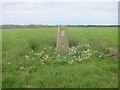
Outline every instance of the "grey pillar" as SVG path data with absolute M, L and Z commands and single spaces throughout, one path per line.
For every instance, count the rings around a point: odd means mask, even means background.
M 67 28 L 68 27 L 64 26 L 59 25 L 58 28 L 57 41 L 57 46 L 56 46 L 58 51 L 67 51 L 69 47 L 69 45 L 67 35 Z

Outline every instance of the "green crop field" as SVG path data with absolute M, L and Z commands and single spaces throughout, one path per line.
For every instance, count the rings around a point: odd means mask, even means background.
M 57 31 L 57 27 L 45 27 L 41 28 L 19 28 L 3 29 L 2 32 L 2 87 L 5 88 L 11 87 L 16 88 L 51 88 L 57 88 L 61 87 L 68 88 L 68 87 L 73 88 L 116 88 L 118 87 L 118 51 L 117 53 L 118 47 L 118 31 L 117 27 L 69 27 L 67 28 L 69 44 L 69 51 L 67 52 L 58 52 L 56 49 Z

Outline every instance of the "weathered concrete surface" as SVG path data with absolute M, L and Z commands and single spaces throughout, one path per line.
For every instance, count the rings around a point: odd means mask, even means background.
M 57 46 L 56 47 L 58 51 L 67 51 L 69 48 L 69 46 L 67 34 L 67 28 L 68 27 L 64 26 L 59 25 L 58 28 L 57 42 Z

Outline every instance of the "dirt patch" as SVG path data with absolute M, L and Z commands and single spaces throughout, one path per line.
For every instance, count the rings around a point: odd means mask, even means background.
M 118 52 L 118 49 L 110 47 L 111 48 L 107 48 L 106 51 L 109 55 L 109 56 L 116 57 L 120 57 L 120 52 Z

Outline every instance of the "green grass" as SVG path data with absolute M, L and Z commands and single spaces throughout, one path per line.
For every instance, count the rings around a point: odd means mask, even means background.
M 79 43 L 85 44 L 83 43 L 89 44 L 91 48 L 90 50 L 93 51 L 97 50 L 98 52 L 97 54 L 93 55 L 87 60 L 85 60 L 79 63 L 69 64 L 64 62 L 62 63 L 56 63 L 55 61 L 56 55 L 52 54 L 55 52 L 57 33 L 57 27 L 47 27 L 45 28 L 31 28 L 3 29 L 2 34 L 3 34 L 2 41 L 2 59 L 3 77 L 2 86 L 3 88 L 10 87 L 34 87 L 38 88 L 39 87 L 49 88 L 66 87 L 64 88 L 71 87 L 77 87 L 84 88 L 82 87 L 91 88 L 111 88 L 118 87 L 118 61 L 116 57 L 112 57 L 106 56 L 108 54 L 106 54 L 102 57 L 97 57 L 102 53 L 106 53 L 106 48 L 113 48 L 117 49 L 118 41 L 118 31 L 116 27 L 68 27 L 68 35 L 69 43 L 70 47 L 75 46 Z M 47 50 L 45 53 L 46 54 L 52 55 L 52 62 L 42 65 L 40 61 L 42 59 L 37 57 L 32 54 L 30 54 L 33 49 L 34 53 L 40 52 L 44 50 L 44 48 L 47 48 Z M 57 52 L 57 56 L 59 54 L 62 55 L 61 60 L 64 60 L 63 58 L 63 57 L 67 57 L 65 60 L 73 60 L 74 58 L 66 53 L 62 53 Z M 29 54 L 29 58 L 28 60 L 24 57 Z M 53 48 L 50 51 L 48 48 L 51 47 Z

